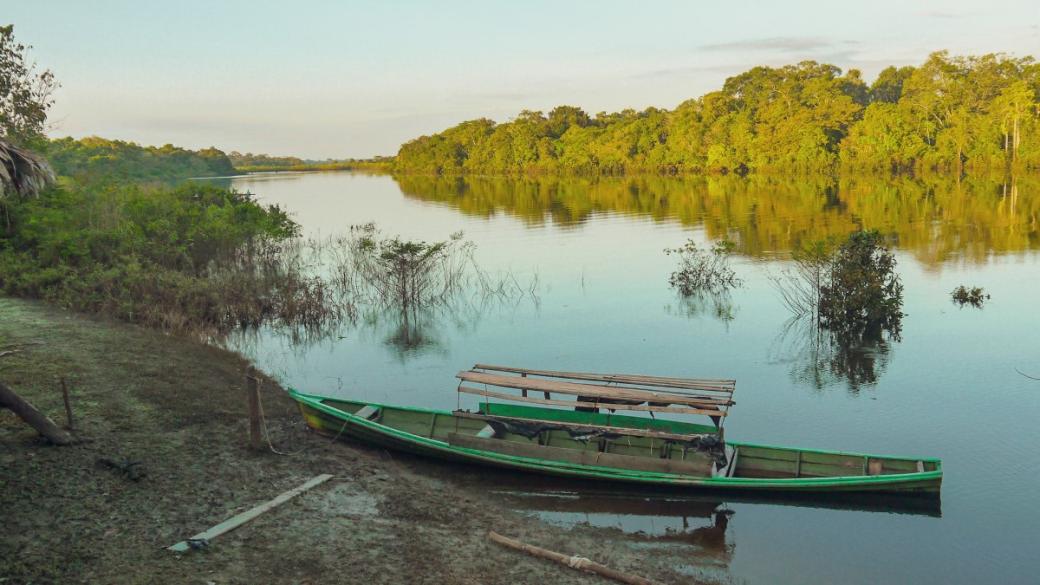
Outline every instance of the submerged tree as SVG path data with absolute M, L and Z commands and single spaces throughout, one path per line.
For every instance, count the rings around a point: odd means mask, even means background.
M 679 259 L 679 268 L 670 275 L 669 284 L 678 290 L 683 297 L 690 297 L 696 294 L 718 294 L 740 285 L 742 281 L 737 277 L 735 272 L 729 265 L 729 256 L 735 246 L 732 242 L 724 240 L 715 243 L 710 250 L 700 249 L 694 240 L 690 239 L 682 247 L 664 250 L 667 255 L 677 255 Z
M 817 327 L 831 331 L 841 342 L 849 343 L 866 339 L 878 339 L 884 332 L 898 338 L 901 326 L 903 286 L 895 270 L 896 262 L 894 255 L 887 249 L 880 233 L 876 231 L 859 231 L 851 234 L 838 247 L 828 242 L 816 242 L 805 247 L 794 255 L 795 268 L 787 273 L 773 279 L 785 303 L 796 316 L 811 318 Z

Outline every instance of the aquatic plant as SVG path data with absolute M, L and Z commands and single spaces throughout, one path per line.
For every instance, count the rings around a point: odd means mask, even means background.
M 732 288 L 740 286 L 742 282 L 729 265 L 729 256 L 736 245 L 724 239 L 715 243 L 710 250 L 700 249 L 694 240 L 690 239 L 682 247 L 664 250 L 667 255 L 677 255 L 679 259 L 679 268 L 670 275 L 669 284 L 678 290 L 683 297 L 689 297 L 699 293 L 715 294 L 724 292 Z
M 986 300 L 990 299 L 990 295 L 985 293 L 984 289 L 980 287 L 967 287 L 961 284 L 951 292 L 951 297 L 953 302 L 960 307 L 967 305 L 977 308 L 981 308 Z

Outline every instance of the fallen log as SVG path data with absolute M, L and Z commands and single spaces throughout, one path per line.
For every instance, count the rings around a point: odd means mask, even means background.
M 501 535 L 491 530 L 488 535 L 489 539 L 499 544 L 534 556 L 551 560 L 572 568 L 596 574 L 629 585 L 653 585 L 652 581 L 642 577 L 621 572 L 610 568 L 583 557 L 575 556 L 570 556 L 521 542 Z
M 11 410 L 30 426 L 55 445 L 68 445 L 75 442 L 74 437 L 59 427 L 30 403 L 22 398 L 5 384 L 0 381 L 0 405 Z

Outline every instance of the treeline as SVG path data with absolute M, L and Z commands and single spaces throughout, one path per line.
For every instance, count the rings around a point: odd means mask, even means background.
M 895 172 L 1004 172 L 1010 169 L 1040 169 L 1040 66 L 1031 58 L 1012 58 L 1002 54 L 953 58 L 946 52 L 936 52 L 922 66 L 889 67 L 869 86 L 856 69 L 844 73 L 836 66 L 809 61 L 778 68 L 758 67 L 726 80 L 722 89 L 685 102 L 673 110 L 654 108 L 590 115 L 577 107 L 559 106 L 548 113 L 524 111 L 514 120 L 500 125 L 489 119 L 467 121 L 439 133 L 402 144 L 393 169 L 398 172 L 428 174 L 492 173 L 497 174 L 622 174 L 636 172 L 682 173 L 687 172 L 829 172 L 838 168 Z
M 237 172 L 307 171 L 358 170 L 383 171 L 388 173 L 392 168 L 393 157 L 376 157 L 369 159 L 329 159 L 321 160 L 303 159 L 296 157 L 279 157 L 262 154 L 232 152 L 229 157 Z
M 51 164 L 58 175 L 95 179 L 135 180 L 140 181 L 171 181 L 193 177 L 230 175 L 235 172 L 229 157 L 220 150 L 212 147 L 196 151 L 185 149 L 168 144 L 160 147 L 144 146 L 131 142 L 93 137 L 78 139 L 69 137 L 49 140 L 41 139 L 34 146 Z

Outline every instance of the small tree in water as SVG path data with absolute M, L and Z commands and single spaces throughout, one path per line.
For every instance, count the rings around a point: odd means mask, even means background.
M 901 328 L 903 287 L 895 271 L 896 261 L 894 256 L 887 248 L 880 233 L 876 231 L 861 231 L 852 234 L 833 254 L 829 263 L 829 270 L 824 281 L 820 283 L 818 312 L 820 325 L 832 331 L 840 338 L 849 340 L 867 337 L 877 337 L 883 330 L 897 336 Z
M 728 257 L 735 247 L 732 242 L 724 240 L 715 243 L 709 251 L 700 249 L 692 238 L 681 247 L 674 249 L 665 249 L 666 254 L 676 254 L 679 258 L 679 268 L 669 277 L 669 284 L 678 290 L 683 297 L 689 297 L 699 293 L 718 294 L 740 285 L 741 281 L 729 265 Z

